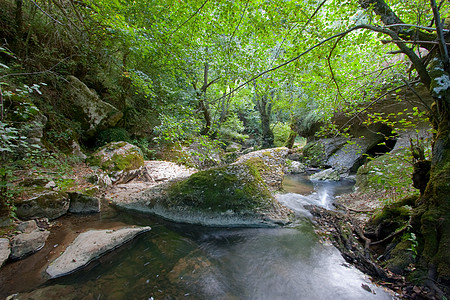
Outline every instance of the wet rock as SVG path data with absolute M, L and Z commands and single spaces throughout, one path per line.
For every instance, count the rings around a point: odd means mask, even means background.
M 311 175 L 310 178 L 312 180 L 322 180 L 339 181 L 340 179 L 340 175 L 338 171 L 331 168 L 330 168 L 328 169 L 327 169 Z
M 126 183 L 141 175 L 143 171 L 144 159 L 141 151 L 138 147 L 126 142 L 112 142 L 102 147 L 93 154 L 88 160 L 91 165 L 100 167 L 110 178 L 113 183 Z
M 36 230 L 29 233 L 22 233 L 17 235 L 12 239 L 11 246 L 11 256 L 10 254 L 11 259 L 16 260 L 21 259 L 38 251 L 44 246 L 47 239 L 50 233 L 51 232 L 44 230 L 45 231 Z
M 51 191 L 50 192 L 46 192 L 39 195 L 30 199 L 16 202 L 16 213 L 19 218 L 27 220 L 32 219 L 42 218 L 55 219 L 67 213 L 69 206 L 69 198 L 67 194 L 68 193 Z
M 68 93 L 66 109 L 65 114 L 73 120 L 78 121 L 81 125 L 83 132 L 83 137 L 88 138 L 92 137 L 97 133 L 102 130 L 115 126 L 124 114 L 112 105 L 101 100 L 95 91 L 90 89 L 82 82 L 77 78 L 73 76 L 68 76 Z
M 28 220 L 30 221 L 21 222 L 21 223 L 17 225 L 16 230 L 17 230 L 23 233 L 30 233 L 36 230 L 38 230 L 38 228 L 37 224 L 35 220 Z
M 69 212 L 74 213 L 87 214 L 92 213 L 96 213 L 100 212 L 100 200 L 96 197 L 91 196 L 83 193 L 77 192 L 70 192 L 69 195 L 70 201 Z
M 9 257 L 11 252 L 9 239 L 5 238 L 0 238 L 0 268 Z
M 306 167 L 303 163 L 296 161 L 288 160 L 287 159 L 286 164 L 287 165 L 284 171 L 286 173 L 294 174 L 298 174 L 306 172 Z
M 129 241 L 139 234 L 150 230 L 150 227 L 138 227 L 134 228 L 124 228 L 116 230 L 91 230 L 80 234 L 66 249 L 63 254 L 51 263 L 46 270 L 47 274 L 52 278 L 60 277 L 71 273 L 86 266 L 90 262 L 98 258 L 104 254 L 120 246 Z

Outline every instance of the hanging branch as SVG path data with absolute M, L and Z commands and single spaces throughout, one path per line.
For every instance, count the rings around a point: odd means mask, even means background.
M 62 23 L 54 18 L 40 7 L 35 1 L 31 0 L 30 0 L 42 13 L 51 19 L 55 22 L 59 24 L 60 25 L 66 25 Z
M 435 0 L 430 0 L 431 6 L 432 8 L 435 21 L 435 25 L 436 27 L 440 50 L 444 66 L 448 67 L 447 66 L 449 61 L 449 57 L 448 50 L 446 44 L 446 42 L 444 36 L 438 8 L 437 8 Z
M 182 27 L 187 23 L 201 11 L 201 10 L 206 4 L 209 0 L 207 0 L 197 9 L 198 10 L 184 22 L 181 24 L 173 31 L 171 33 L 169 36 L 169 37 L 171 36 Z
M 413 64 L 419 75 L 420 79 L 425 86 L 429 88 L 431 81 L 430 77 L 427 70 L 425 66 L 421 60 L 412 49 L 408 48 L 398 36 L 395 32 L 389 29 L 371 25 L 366 24 L 362 24 L 351 28 L 343 32 L 334 35 L 325 39 L 309 48 L 297 56 L 275 67 L 266 70 L 253 77 L 241 84 L 237 87 L 225 95 L 214 100 L 215 101 L 219 100 L 238 90 L 262 76 L 266 74 L 281 68 L 299 59 L 313 50 L 321 46 L 329 41 L 346 35 L 356 30 L 363 29 L 367 29 L 373 31 L 378 32 L 389 35 L 392 39 L 396 41 L 395 44 L 399 47 L 402 52 L 406 54 Z
M 328 65 L 331 75 L 332 80 L 334 83 L 337 89 L 338 94 L 345 102 L 345 100 L 340 90 L 340 88 L 336 80 L 331 64 L 331 57 L 334 50 L 337 46 L 340 41 L 344 36 L 340 36 L 336 41 L 332 48 L 331 49 L 327 58 Z
M 242 13 L 239 21 L 238 24 L 232 34 L 229 40 L 229 46 L 231 43 L 233 38 L 241 23 L 246 11 L 250 0 L 247 0 L 245 7 Z

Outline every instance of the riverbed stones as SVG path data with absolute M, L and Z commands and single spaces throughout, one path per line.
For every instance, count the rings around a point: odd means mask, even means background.
M 9 239 L 7 238 L 0 238 L 0 267 L 2 266 L 9 257 L 11 252 Z
M 92 230 L 79 234 L 76 238 L 66 249 L 62 255 L 55 260 L 47 267 L 46 272 L 51 278 L 57 278 L 69 274 L 86 266 L 92 261 L 98 258 L 104 254 L 118 247 L 131 240 L 137 235 L 150 230 L 150 227 L 129 227 L 116 230 Z
M 10 256 L 12 260 L 17 260 L 21 259 L 38 251 L 44 246 L 47 239 L 50 234 L 50 232 L 46 230 L 35 230 L 29 233 L 22 233 L 17 235 L 12 239 L 11 246 L 11 252 Z
M 38 230 L 38 228 L 37 224 L 35 220 L 28 220 L 30 221 L 26 221 L 22 222 L 16 226 L 16 230 L 21 232 L 24 233 L 30 233 L 36 230 Z
M 27 200 L 20 201 L 16 201 L 16 213 L 18 218 L 26 220 L 41 218 L 55 219 L 63 215 L 68 211 L 70 202 L 69 199 L 68 194 L 64 192 L 49 191 L 40 194 Z

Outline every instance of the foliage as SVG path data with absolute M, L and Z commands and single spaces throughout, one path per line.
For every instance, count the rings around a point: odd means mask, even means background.
M 289 124 L 279 122 L 274 125 L 273 129 L 274 135 L 274 146 L 276 147 L 280 147 L 284 146 L 289 136 L 290 132 L 290 128 Z
M 130 137 L 129 133 L 123 128 L 109 128 L 99 133 L 96 138 L 96 146 L 99 147 L 103 146 L 108 143 L 113 142 L 124 141 L 129 142 L 131 138 Z

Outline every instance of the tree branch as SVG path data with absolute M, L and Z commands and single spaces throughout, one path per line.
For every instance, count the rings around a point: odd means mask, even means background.
M 446 68 L 448 66 L 449 58 L 448 50 L 446 44 L 445 38 L 444 37 L 443 30 L 441 24 L 440 16 L 435 0 L 430 0 L 430 3 L 432 8 L 435 21 L 435 24 L 437 32 L 440 50 L 443 63 Z
M 30 0 L 39 10 L 52 20 L 60 25 L 64 25 L 64 24 L 54 18 L 40 7 L 35 1 L 31 0 Z
M 206 0 L 197 10 L 193 15 L 192 15 L 185 21 L 181 24 L 173 31 L 171 33 L 169 36 L 169 37 L 171 36 L 182 27 L 187 23 L 201 11 L 201 10 L 206 4 L 209 0 Z

